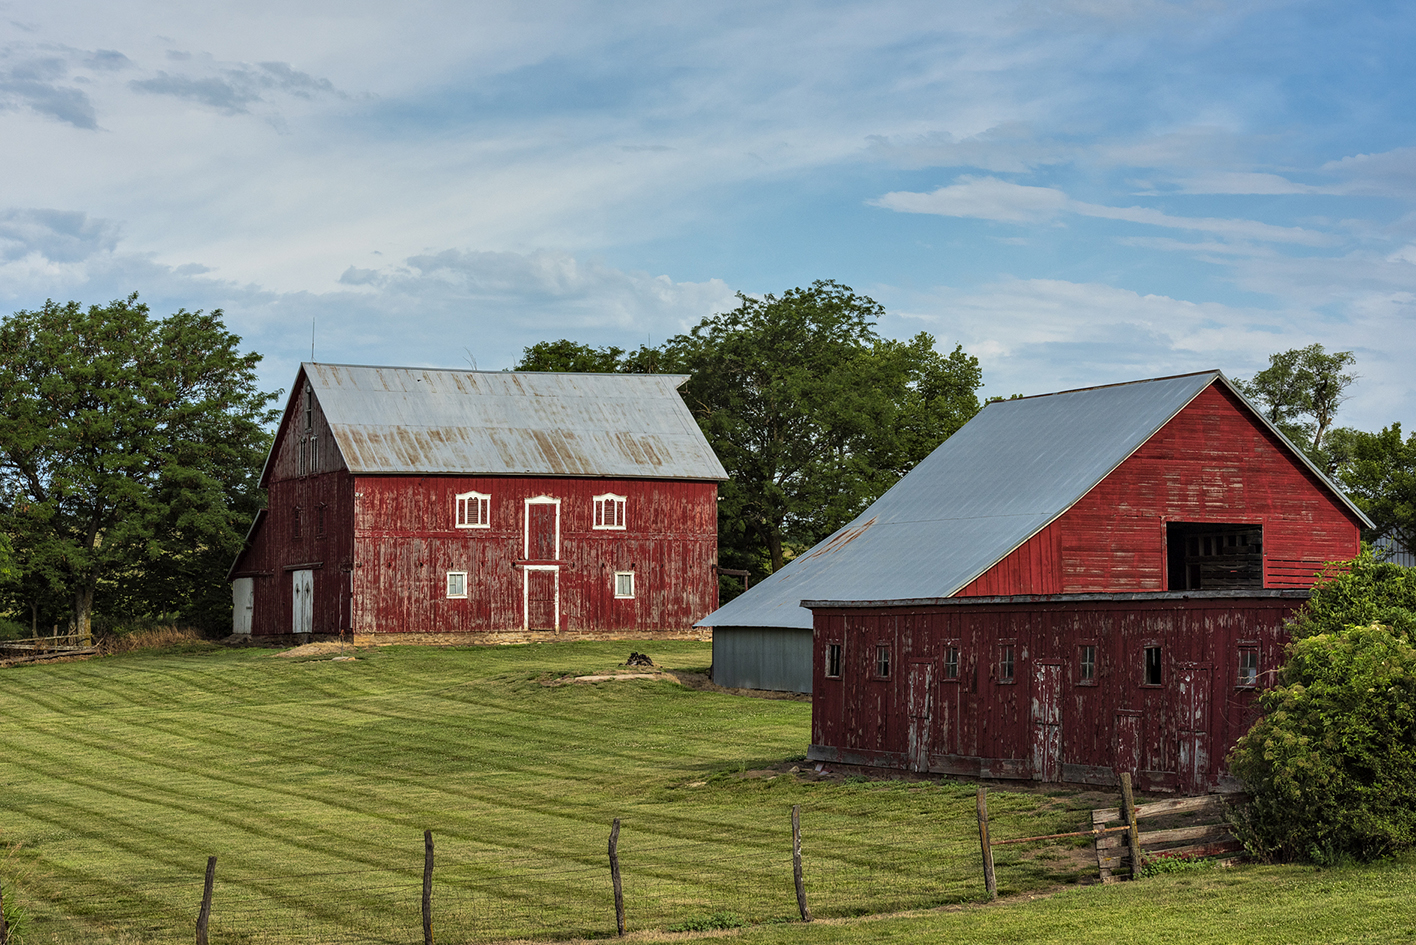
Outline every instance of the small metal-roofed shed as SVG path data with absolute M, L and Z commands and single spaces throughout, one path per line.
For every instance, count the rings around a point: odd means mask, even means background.
M 726 474 L 677 392 L 683 376 L 472 371 L 306 363 L 297 376 L 262 476 L 270 500 L 231 573 L 237 599 L 248 604 L 252 634 L 396 633 L 443 642 L 526 638 L 542 632 L 608 636 L 701 635 L 692 624 L 716 606 L 716 490 Z
M 791 645 L 801 650 L 813 625 L 803 599 L 871 600 L 1170 590 L 1190 574 L 1177 564 L 1191 540 L 1234 541 L 1260 558 L 1256 581 L 1260 587 L 1307 587 L 1323 562 L 1353 555 L 1363 514 L 1217 370 L 993 402 L 846 526 L 702 621 L 715 629 L 714 679 L 726 686 L 761 674 L 754 652 Z M 738 646 L 737 636 L 774 643 Z M 795 673 L 767 686 L 782 689 Z

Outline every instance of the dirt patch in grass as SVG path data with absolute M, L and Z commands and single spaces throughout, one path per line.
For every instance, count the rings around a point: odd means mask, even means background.
M 353 646 L 347 643 L 342 644 L 338 641 L 319 641 L 305 644 L 281 651 L 274 656 L 284 658 L 300 658 L 339 657 L 358 658 Z

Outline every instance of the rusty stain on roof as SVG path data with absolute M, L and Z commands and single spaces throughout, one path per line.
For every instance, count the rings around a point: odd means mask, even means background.
M 307 363 L 301 366 L 328 422 L 345 463 L 353 473 L 546 475 L 723 480 L 727 476 L 677 392 L 684 376 L 467 371 Z

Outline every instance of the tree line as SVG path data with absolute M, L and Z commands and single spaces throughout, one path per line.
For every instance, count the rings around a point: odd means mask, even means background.
M 28 627 L 118 625 L 165 619 L 217 633 L 230 625 L 230 592 L 224 576 L 264 498 L 257 482 L 271 440 L 277 394 L 259 391 L 254 374 L 261 355 L 243 352 L 219 310 L 155 317 L 135 295 L 100 306 L 48 302 L 37 311 L 18 311 L 0 323 L 0 396 L 6 411 L 0 430 L 0 613 Z M 901 341 L 882 337 L 876 327 L 885 310 L 876 301 L 832 280 L 749 298 L 654 347 L 595 347 L 562 338 L 526 347 L 514 370 L 684 374 L 683 398 L 728 472 L 719 501 L 720 566 L 758 581 L 850 520 L 977 413 L 983 378 L 978 360 L 957 345 L 942 353 L 928 332 Z M 1340 485 L 1377 525 L 1364 538 L 1387 538 L 1416 551 L 1416 434 L 1403 439 L 1399 422 L 1372 433 L 1336 426 L 1337 411 L 1355 380 L 1353 354 L 1312 346 L 1272 355 L 1269 367 L 1239 385 L 1272 422 Z M 724 600 L 742 589 L 736 578 L 723 579 Z

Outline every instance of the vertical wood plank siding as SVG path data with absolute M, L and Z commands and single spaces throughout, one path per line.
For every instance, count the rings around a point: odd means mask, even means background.
M 356 632 L 465 632 L 518 630 L 522 627 L 526 500 L 543 496 L 560 499 L 560 557 L 558 563 L 561 631 L 684 630 L 716 608 L 716 485 L 712 483 L 601 479 L 359 476 L 357 482 L 355 593 L 361 604 L 353 626 Z M 489 529 L 455 528 L 455 495 L 472 490 L 491 495 Z M 623 530 L 593 529 L 593 496 L 608 492 L 626 496 L 626 526 Z M 447 599 L 444 584 L 448 571 L 468 572 L 468 598 Z M 614 572 L 635 573 L 634 599 L 615 598 Z
M 928 727 L 928 770 L 939 773 L 1006 778 L 1034 778 L 1032 703 L 1039 661 L 1061 662 L 1061 778 L 1078 783 L 1115 784 L 1119 770 L 1133 769 L 1141 789 L 1200 792 L 1224 785 L 1224 754 L 1253 722 L 1256 689 L 1238 685 L 1240 645 L 1258 647 L 1261 684 L 1270 684 L 1288 641 L 1284 623 L 1304 597 L 1206 598 L 1198 594 L 1190 598 L 990 601 L 934 606 L 815 610 L 812 759 L 897 768 L 908 767 L 907 664 L 927 660 L 933 664 L 934 711 Z M 1181 771 L 1181 669 L 1208 681 L 1208 698 L 1203 727 L 1204 759 L 1199 771 Z M 1144 685 L 1144 649 L 1160 646 L 1164 659 L 1160 686 Z M 894 668 L 888 680 L 875 675 L 874 655 L 879 645 L 891 646 Z M 826 677 L 825 647 L 835 642 L 843 647 L 841 677 Z M 1090 684 L 1080 677 L 1080 646 L 1096 646 L 1095 678 Z M 999 649 L 1014 646 L 1014 682 L 999 679 Z M 959 648 L 958 679 L 943 678 L 947 647 Z M 1133 765 L 1127 740 L 1131 719 L 1140 723 L 1139 757 Z
M 1218 384 L 1210 386 L 1069 510 L 958 593 L 957 597 L 1073 593 L 1155 591 L 1166 590 L 1166 522 L 1262 523 L 1265 560 L 1264 588 L 1309 588 L 1324 562 L 1351 559 L 1359 550 L 1359 521 L 1308 468 L 1293 459 L 1287 447 L 1250 417 L 1233 395 Z
M 559 567 L 559 631 L 684 631 L 717 607 L 717 484 L 712 482 L 636 479 L 443 476 L 356 476 L 347 471 L 318 402 L 314 406 L 313 429 L 320 441 L 319 465 L 310 475 L 298 475 L 299 440 L 303 432 L 303 403 L 299 390 L 279 430 L 269 472 L 267 513 L 232 573 L 254 578 L 253 635 L 289 634 L 292 626 L 292 567 L 306 565 L 314 569 L 314 633 L 358 632 L 455 633 L 522 630 L 525 500 L 546 495 L 559 500 L 560 559 L 545 562 Z M 455 495 L 474 491 L 490 495 L 491 528 L 457 529 Z M 606 493 L 627 496 L 625 529 L 593 529 L 593 496 Z M 467 598 L 447 598 L 447 572 L 468 572 Z M 615 598 L 614 572 L 635 572 L 634 598 Z M 319 507 L 324 506 L 324 534 L 317 534 Z M 297 507 L 301 519 L 297 538 L 294 521 Z

